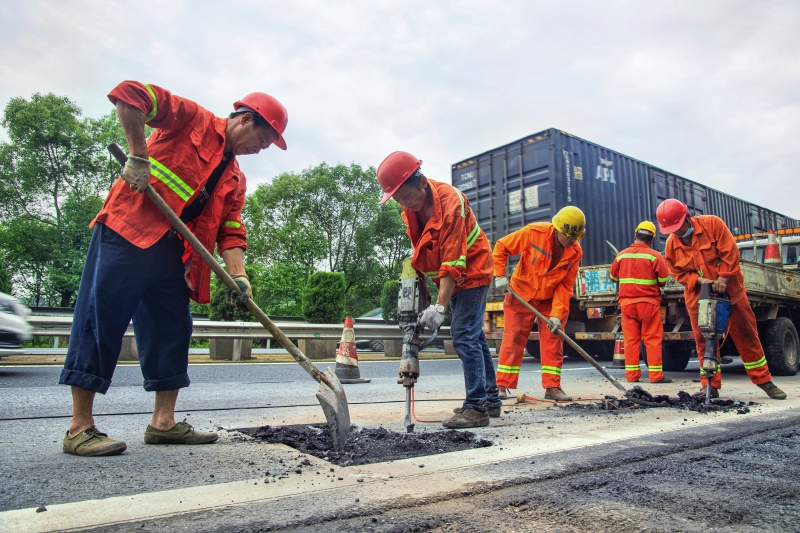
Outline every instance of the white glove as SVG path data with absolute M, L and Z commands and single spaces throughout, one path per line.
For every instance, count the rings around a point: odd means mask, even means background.
M 140 193 L 144 192 L 147 187 L 151 170 L 151 166 L 149 160 L 137 156 L 129 155 L 121 176 L 123 180 L 127 182 L 131 188 Z
M 495 288 L 498 290 L 503 291 L 507 289 L 509 285 L 509 281 L 508 280 L 505 276 L 495 277 Z
M 562 329 L 562 325 L 560 319 L 556 317 L 549 317 L 550 324 L 547 325 L 548 330 L 555 335 Z
M 435 330 L 439 328 L 445 319 L 445 314 L 438 312 L 433 304 L 423 312 L 419 321 L 419 324 L 430 330 Z

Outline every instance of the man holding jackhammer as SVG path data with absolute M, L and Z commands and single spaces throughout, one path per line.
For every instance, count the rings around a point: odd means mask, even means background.
M 771 376 L 758 335 L 756 319 L 747 297 L 740 265 L 740 255 L 732 234 L 723 221 L 714 215 L 702 215 L 690 216 L 686 205 L 676 199 L 666 199 L 658 206 L 656 214 L 661 232 L 669 235 L 666 245 L 665 257 L 671 273 L 684 288 L 684 298 L 694 334 L 698 358 L 702 369 L 707 339 L 703 337 L 698 327 L 698 308 L 701 284 L 710 284 L 713 292 L 720 294 L 728 293 L 733 310 L 729 320 L 729 332 L 739 352 L 750 380 L 774 399 L 784 399 L 788 396 L 771 381 Z M 721 372 L 718 364 L 711 382 L 711 397 L 718 398 L 721 385 Z M 701 371 L 701 389 L 695 396 L 705 397 L 707 382 L 705 373 Z
M 557 331 L 566 325 L 582 252 L 579 242 L 585 234 L 585 215 L 576 206 L 566 206 L 554 215 L 551 223 L 543 222 L 533 223 L 498 240 L 493 250 L 494 262 L 495 287 L 501 291 L 510 285 L 505 272 L 509 255 L 520 255 L 519 262 L 511 278 L 511 289 L 548 318 L 551 324 L 545 328 L 539 327 L 540 352 L 542 368 L 542 385 L 545 390 L 545 399 L 557 401 L 572 401 L 561 388 L 561 370 L 563 362 L 563 341 Z M 501 398 L 510 397 L 510 389 L 516 389 L 525 346 L 536 317 L 510 294 L 506 294 L 503 306 L 505 324 L 498 364 L 497 379 Z
M 282 136 L 289 119 L 285 109 L 275 98 L 263 93 L 252 93 L 234 104 L 234 114 L 221 119 L 192 101 L 155 86 L 127 80 L 114 88 L 107 98 L 114 104 L 130 150 L 128 161 L 92 224 L 93 232 L 78 293 L 68 351 L 60 383 L 72 386 L 73 416 L 62 446 L 64 452 L 82 456 L 116 455 L 126 450 L 126 444 L 99 431 L 94 425 L 93 403 L 96 392 L 105 394 L 110 385 L 125 332 L 132 318 L 145 390 L 156 392 L 152 418 L 143 435 L 147 444 L 199 444 L 217 441 L 217 433 L 197 431 L 185 421 L 176 423 L 174 412 L 179 389 L 189 386 L 188 352 L 192 329 L 189 299 L 204 303 L 209 301 L 210 268 L 182 239 L 144 192 L 149 183 L 181 218 L 209 251 L 216 246 L 229 272 L 242 290 L 242 296 L 229 293 L 229 301 L 242 306 L 251 293 L 243 261 L 247 238 L 241 217 L 247 180 L 239 168 L 235 156 L 256 154 L 274 144 L 285 150 L 287 146 Z M 145 140 L 144 125 L 157 130 Z
M 392 198 L 403 207 L 402 214 L 414 252 L 411 263 L 415 270 L 431 278 L 439 287 L 438 298 L 421 315 L 420 324 L 434 331 L 443 323 L 448 303 L 452 311 L 451 333 L 454 347 L 463 365 L 466 394 L 462 407 L 455 409 L 452 417 L 443 421 L 443 426 L 449 428 L 467 428 L 489 425 L 489 417 L 499 417 L 501 402 L 499 398 L 492 359 L 483 329 L 486 296 L 492 277 L 492 256 L 488 241 L 463 193 L 449 184 L 428 179 L 420 169 L 422 162 L 409 153 L 399 151 L 391 154 L 381 163 L 377 171 L 377 178 L 385 194 L 379 202 L 384 203 Z
M 662 365 L 662 350 L 663 330 L 660 304 L 661 300 L 660 289 L 669 280 L 669 271 L 664 258 L 659 252 L 650 247 L 656 233 L 655 225 L 649 221 L 644 221 L 636 227 L 633 245 L 618 254 L 611 266 L 609 277 L 618 284 L 618 301 L 621 309 L 625 356 L 626 378 L 628 382 L 638 382 L 641 376 L 640 361 L 640 345 L 643 339 L 646 349 L 648 370 L 650 383 L 672 383 L 671 379 L 664 377 Z

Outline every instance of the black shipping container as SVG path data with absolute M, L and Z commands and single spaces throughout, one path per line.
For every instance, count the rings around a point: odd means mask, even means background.
M 584 252 L 583 265 L 609 264 L 615 255 L 606 241 L 621 249 L 630 245 L 635 227 L 643 220 L 656 221 L 655 212 L 660 202 L 667 198 L 676 198 L 687 204 L 691 214 L 713 214 L 721 217 L 735 234 L 759 232 L 797 227 L 798 221 L 684 178 L 556 129 L 549 129 L 455 164 L 452 169 L 452 184 L 463 191 L 469 200 L 480 224 L 493 246 L 496 240 L 533 222 L 549 221 L 558 210 L 567 205 L 575 205 L 583 210 L 587 219 L 587 234 L 581 242 Z M 666 237 L 659 234 L 659 249 L 663 251 Z

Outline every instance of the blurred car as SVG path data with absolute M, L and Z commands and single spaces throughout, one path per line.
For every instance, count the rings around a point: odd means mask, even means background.
M 385 352 L 384 341 L 381 339 L 359 339 L 356 334 L 356 346 L 357 350 L 365 350 L 379 352 Z M 354 323 L 357 333 L 358 323 L 368 323 L 370 322 L 378 324 L 385 325 L 382 315 L 383 311 L 382 308 L 376 308 L 356 318 Z M 444 341 L 437 337 L 429 346 L 440 350 L 444 348 Z
M 30 309 L 14 297 L 4 293 L 0 293 L 0 356 L 19 353 L 21 343 L 31 339 L 33 330 L 32 326 L 28 323 L 27 318 L 30 314 Z

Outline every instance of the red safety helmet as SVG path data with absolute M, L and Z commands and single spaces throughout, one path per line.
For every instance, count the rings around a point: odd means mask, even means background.
M 285 130 L 288 123 L 288 114 L 284 106 L 275 98 L 267 94 L 259 92 L 255 92 L 249 94 L 240 100 L 234 103 L 234 109 L 237 111 L 244 107 L 257 113 L 273 127 L 278 135 L 275 145 L 284 150 L 288 147 L 282 135 Z
M 669 198 L 663 201 L 658 207 L 656 213 L 660 231 L 664 234 L 669 234 L 673 233 L 679 229 L 686 218 L 688 211 L 686 204 L 676 199 Z
M 409 153 L 401 151 L 396 151 L 385 158 L 378 168 L 377 173 L 377 178 L 380 185 L 385 194 L 381 198 L 380 203 L 382 204 L 389 200 L 405 182 L 412 175 L 420 168 L 422 161 L 418 159 Z

